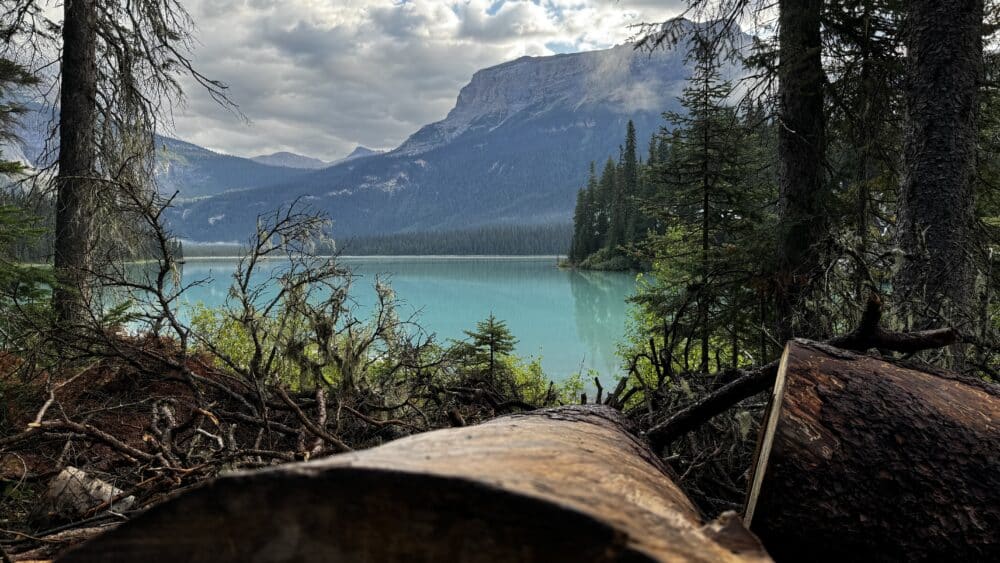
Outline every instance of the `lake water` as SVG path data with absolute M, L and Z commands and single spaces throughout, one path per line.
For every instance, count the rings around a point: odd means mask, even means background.
M 344 257 L 340 261 L 352 269 L 356 277 L 351 293 L 363 313 L 370 311 L 374 301 L 374 278 L 379 274 L 389 281 L 401 302 L 399 313 L 402 318 L 416 311 L 418 323 L 428 332 L 436 334 L 438 341 L 463 338 L 463 331 L 473 329 L 476 323 L 492 313 L 505 322 L 519 342 L 516 350 L 519 355 L 539 357 L 547 376 L 557 381 L 582 370 L 596 370 L 606 381 L 620 372 L 616 348 L 623 337 L 627 314 L 626 298 L 636 289 L 633 274 L 606 272 L 584 272 L 557 268 L 555 257 Z M 208 260 L 190 259 L 183 266 L 184 282 L 210 278 L 210 282 L 188 290 L 187 301 L 191 304 L 201 302 L 210 306 L 223 304 L 237 263 L 233 260 Z

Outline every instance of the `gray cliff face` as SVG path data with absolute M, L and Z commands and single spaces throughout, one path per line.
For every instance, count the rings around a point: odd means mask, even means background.
M 460 92 L 455 106 L 443 120 L 426 126 L 413 135 L 396 150 L 403 154 L 414 155 L 437 148 L 468 132 L 482 132 L 494 129 L 521 112 L 542 112 L 556 109 L 575 111 L 598 107 L 622 114 L 663 110 L 678 95 L 689 72 L 681 52 L 660 50 L 650 53 L 636 49 L 631 45 L 621 45 L 606 50 L 541 57 L 524 57 L 476 72 L 469 83 Z

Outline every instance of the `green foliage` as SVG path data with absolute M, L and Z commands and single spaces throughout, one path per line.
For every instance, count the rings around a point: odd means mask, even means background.
M 586 257 L 577 264 L 578 267 L 589 270 L 604 271 L 621 271 L 631 269 L 634 265 L 634 260 L 620 251 L 607 248 L 600 248 Z
M 720 78 L 717 59 L 710 51 L 699 52 L 693 76 L 680 100 L 687 113 L 672 113 L 665 116 L 673 124 L 669 160 L 652 166 L 652 182 L 660 184 L 651 213 L 657 216 L 664 229 L 648 237 L 647 247 L 652 257 L 655 282 L 639 294 L 638 300 L 684 331 L 673 345 L 683 359 L 683 369 L 692 369 L 692 359 L 702 372 L 709 371 L 709 363 L 739 365 L 741 340 L 754 333 L 748 311 L 756 311 L 760 296 L 752 287 L 759 284 L 768 248 L 758 244 L 767 240 L 768 225 L 773 224 L 765 209 L 774 196 L 770 182 L 759 182 L 750 172 L 761 160 L 752 150 L 769 131 L 766 123 L 757 122 L 752 129 L 747 119 L 755 117 L 751 113 L 739 114 L 735 108 L 725 104 L 733 86 Z
M 475 330 L 464 331 L 468 339 L 461 341 L 455 341 L 449 351 L 449 357 L 456 361 L 464 373 L 473 379 L 503 394 L 517 393 L 519 390 L 515 372 L 518 362 L 512 355 L 517 342 L 503 321 L 499 320 L 491 313 L 486 319 L 477 323 Z M 523 370 L 526 375 L 530 375 L 530 370 Z
M 440 386 L 458 384 L 467 386 L 487 383 L 503 395 L 532 405 L 556 402 L 573 403 L 584 386 L 580 376 L 572 377 L 556 386 L 543 373 L 540 358 L 520 358 L 513 353 L 516 341 L 504 322 L 492 315 L 478 324 L 474 330 L 466 331 L 469 339 L 453 342 L 445 351 L 437 346 L 428 346 L 419 351 L 426 364 L 441 364 L 435 373 Z M 222 308 L 211 308 L 198 303 L 191 314 L 190 327 L 200 343 L 195 349 L 211 358 L 218 368 L 234 368 L 245 371 L 250 369 L 255 356 L 254 336 L 245 323 Z M 320 384 L 338 387 L 343 381 L 343 375 L 334 364 L 324 365 L 318 372 L 307 369 L 303 357 L 316 361 L 320 359 L 320 351 L 315 343 L 291 348 L 284 342 L 264 342 L 276 345 L 277 360 L 274 364 L 278 381 L 295 389 L 310 388 Z M 392 354 L 383 355 L 372 350 L 363 350 L 363 354 L 375 359 L 361 376 L 365 380 L 380 380 L 391 374 L 406 377 L 408 372 L 392 368 L 398 365 L 399 358 Z M 266 319 L 258 334 L 271 335 L 293 332 L 292 324 L 304 325 L 306 321 L 287 317 Z M 279 332 L 279 323 L 285 324 Z
M 220 309 L 207 307 L 202 303 L 197 303 L 192 309 L 190 321 L 191 330 L 204 343 L 203 350 L 209 353 L 219 367 L 225 367 L 222 357 L 230 358 L 241 366 L 245 368 L 250 364 L 254 351 L 249 332 L 244 324 L 240 322 Z
M 0 209 L 0 336 L 6 345 L 10 345 L 12 340 L 16 340 L 31 332 L 26 325 L 33 323 L 33 319 L 41 319 L 48 311 L 49 296 L 53 281 L 52 270 L 47 267 L 21 263 L 15 256 L 17 246 L 38 237 L 43 231 L 38 225 L 38 221 L 23 210 L 12 206 L 2 205 Z
M 48 313 L 48 298 L 53 281 L 50 268 L 26 264 L 23 260 L 29 249 L 36 249 L 47 233 L 43 222 L 22 205 L 17 205 L 23 197 L 11 190 L 3 189 L 0 196 L 0 341 L 6 348 L 35 346 L 36 331 L 31 328 L 35 325 L 43 326 L 45 317 Z M 10 100 L 18 90 L 38 81 L 24 67 L 8 59 L 0 57 L 0 139 L 7 140 L 13 139 L 12 128 L 24 110 L 23 106 Z M 24 166 L 18 162 L 5 161 L 0 153 L 0 174 L 5 181 L 16 180 L 24 171 Z
M 476 328 L 465 332 L 467 340 L 453 342 L 446 355 L 453 362 L 453 366 L 460 374 L 463 381 L 497 391 L 502 396 L 511 397 L 529 404 L 546 404 L 556 401 L 568 403 L 575 402 L 583 386 L 581 377 L 572 377 L 557 385 L 548 380 L 541 367 L 540 358 L 521 358 L 513 354 L 517 342 L 504 321 L 497 319 L 492 313 L 485 319 L 477 323 Z
M 497 319 L 492 312 L 486 319 L 477 323 L 475 331 L 464 331 L 469 338 L 469 344 L 472 348 L 474 356 L 478 356 L 483 361 L 493 361 L 494 357 L 508 355 L 513 351 L 517 341 L 507 327 L 505 322 Z

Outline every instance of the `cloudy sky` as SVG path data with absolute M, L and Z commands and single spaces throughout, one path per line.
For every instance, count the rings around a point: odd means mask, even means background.
M 228 83 L 231 95 L 251 122 L 243 123 L 192 87 L 186 105 L 177 115 L 174 135 L 215 150 L 245 156 L 287 150 L 328 160 L 343 156 L 359 144 L 375 148 L 393 148 L 424 124 L 443 118 L 453 105 L 459 91 L 476 70 L 525 55 L 539 55 L 604 48 L 625 41 L 633 34 L 630 24 L 661 21 L 680 13 L 682 0 L 183 0 L 198 25 L 197 65 L 204 74 Z

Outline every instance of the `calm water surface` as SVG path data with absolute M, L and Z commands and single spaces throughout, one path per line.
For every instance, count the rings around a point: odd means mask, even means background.
M 469 330 L 492 312 L 505 322 L 518 340 L 517 354 L 539 357 L 546 374 L 557 381 L 581 370 L 592 369 L 607 377 L 619 373 L 616 346 L 624 334 L 627 307 L 625 300 L 635 289 L 634 275 L 625 273 L 587 272 L 558 269 L 554 257 L 507 258 L 503 257 L 352 257 L 340 259 L 356 273 L 351 295 L 361 307 L 358 316 L 369 313 L 374 302 L 374 279 L 377 274 L 389 281 L 401 302 L 399 313 L 404 318 L 411 313 L 418 313 L 417 321 L 427 331 L 436 334 L 440 342 L 464 337 L 463 330 Z M 211 277 L 210 283 L 190 289 L 187 301 L 212 306 L 224 303 L 236 264 L 235 260 L 206 260 L 190 259 L 183 267 L 184 282 Z

